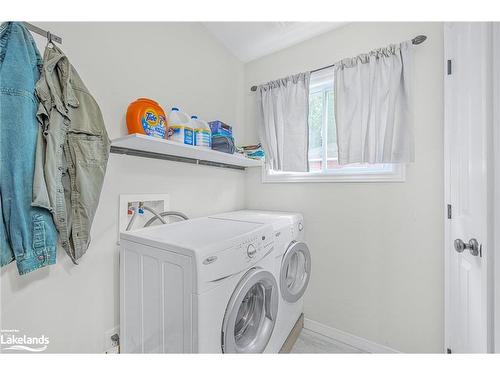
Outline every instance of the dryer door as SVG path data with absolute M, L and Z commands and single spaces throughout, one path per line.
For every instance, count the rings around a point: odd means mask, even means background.
M 277 283 L 273 275 L 269 272 L 260 268 L 253 268 L 247 272 L 237 286 L 231 297 L 225 313 L 222 329 L 222 351 L 225 353 L 262 353 L 265 349 L 273 331 L 276 319 L 279 295 Z
M 302 297 L 308 285 L 311 269 L 311 257 L 308 247 L 305 243 L 293 241 L 286 251 L 282 261 L 280 273 L 280 287 L 281 295 L 285 301 L 292 303 L 295 302 Z

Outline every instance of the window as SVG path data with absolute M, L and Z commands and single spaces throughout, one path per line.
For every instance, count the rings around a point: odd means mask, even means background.
M 338 150 L 334 111 L 333 69 L 330 68 L 311 74 L 309 105 L 309 150 L 308 154 L 310 171 L 305 173 L 291 172 L 280 172 L 267 169 L 263 172 L 263 182 L 320 182 L 343 181 L 363 182 L 376 181 L 404 181 L 404 165 L 394 164 L 352 164 L 343 166 L 338 164 Z

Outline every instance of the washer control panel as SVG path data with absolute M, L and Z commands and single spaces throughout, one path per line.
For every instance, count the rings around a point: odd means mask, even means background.
M 265 255 L 269 250 L 274 242 L 274 240 L 272 236 L 272 232 L 264 231 L 259 234 L 254 235 L 246 238 L 242 241 L 240 250 L 247 262 L 253 262 Z
M 241 250 L 243 251 L 245 257 L 249 260 L 255 258 L 257 254 L 261 252 L 262 246 L 262 242 L 260 238 L 260 236 L 251 236 L 253 237 L 246 238 L 243 242 L 241 246 Z
M 248 269 L 254 265 L 259 263 L 265 256 L 271 259 L 272 252 L 275 244 L 273 226 L 265 224 L 255 230 L 233 238 L 222 243 L 218 243 L 210 248 L 206 248 L 201 257 L 197 261 L 197 281 L 199 288 L 204 290 L 214 287 L 218 285 L 231 276 Z

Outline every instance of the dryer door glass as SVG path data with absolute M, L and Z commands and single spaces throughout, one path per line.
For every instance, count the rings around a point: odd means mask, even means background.
M 295 302 L 302 297 L 307 288 L 310 276 L 311 266 L 311 259 L 309 250 L 306 244 L 302 242 L 292 242 L 284 255 L 280 272 L 280 286 L 281 294 L 284 300 L 291 303 Z
M 222 350 L 226 353 L 260 353 L 264 351 L 271 336 L 274 328 L 276 317 L 279 297 L 277 283 L 274 277 L 270 272 L 257 268 L 250 270 L 245 274 L 233 293 L 225 313 L 223 325 L 222 340 Z

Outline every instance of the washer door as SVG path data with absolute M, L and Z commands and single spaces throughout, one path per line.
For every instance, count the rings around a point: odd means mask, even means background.
M 280 273 L 280 287 L 281 295 L 285 301 L 292 303 L 295 302 L 302 297 L 307 288 L 310 276 L 311 266 L 311 258 L 309 248 L 305 243 L 293 241 L 288 248 L 283 258 Z
M 279 295 L 277 282 L 271 273 L 260 268 L 253 268 L 247 272 L 237 286 L 231 297 L 225 313 L 222 329 L 222 351 L 225 353 L 262 353 L 266 347 L 274 328 L 277 312 Z

